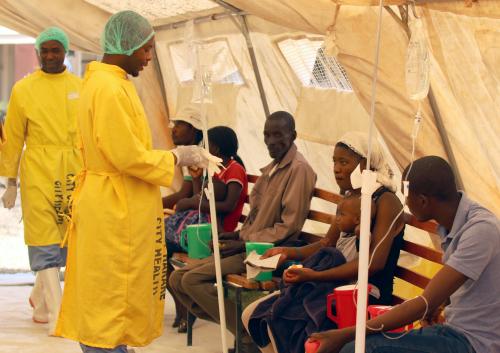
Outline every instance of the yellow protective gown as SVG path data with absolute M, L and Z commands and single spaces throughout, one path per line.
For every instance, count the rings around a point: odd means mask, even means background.
M 65 232 L 67 223 L 66 218 L 68 202 L 75 185 L 74 178 L 81 168 L 81 156 L 77 146 L 76 114 L 81 86 L 81 79 L 67 71 L 57 74 L 50 74 L 38 70 L 14 84 L 7 112 L 4 133 L 6 139 L 0 155 L 0 175 L 16 179 L 19 169 L 25 241 L 27 245 L 40 246 L 60 244 Z M 24 144 L 26 148 L 23 153 Z
M 78 120 L 83 149 L 84 169 L 77 182 L 72 211 L 72 225 L 69 230 L 66 281 L 56 335 L 66 337 L 94 347 L 113 348 L 119 345 L 144 346 L 162 334 L 163 313 L 166 284 L 166 251 L 165 247 L 162 205 L 159 185 L 169 186 L 174 176 L 174 157 L 171 152 L 152 149 L 151 135 L 142 105 L 132 82 L 128 80 L 126 72 L 117 66 L 92 61 L 88 66 L 83 85 Z

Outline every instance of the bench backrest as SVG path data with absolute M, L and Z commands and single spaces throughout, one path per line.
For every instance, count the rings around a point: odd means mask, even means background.
M 418 257 L 432 262 L 436 264 L 442 264 L 442 256 L 441 252 L 432 248 L 409 241 L 405 239 L 403 245 L 402 250 Z M 396 271 L 396 276 L 402 280 L 420 288 L 424 289 L 430 280 L 430 278 L 411 269 L 398 265 Z M 436 233 L 437 225 L 435 222 L 418 222 L 412 214 L 405 213 L 404 217 L 406 225 L 414 227 L 430 233 Z M 334 204 L 338 204 L 342 197 L 341 195 L 325 190 L 316 188 L 312 197 Z M 332 215 L 318 210 L 310 209 L 307 219 L 314 222 L 330 224 Z M 324 235 L 313 234 L 306 232 L 301 232 L 301 238 L 308 243 L 312 243 L 320 240 Z M 252 175 L 248 175 L 248 181 L 250 185 L 257 181 L 258 176 Z M 405 300 L 394 294 L 392 303 L 397 304 Z M 246 216 L 242 215 L 239 221 L 244 222 Z M 248 196 L 246 201 L 248 204 Z

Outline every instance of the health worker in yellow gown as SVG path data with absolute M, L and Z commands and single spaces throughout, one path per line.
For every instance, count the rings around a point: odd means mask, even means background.
M 108 21 L 101 40 L 104 52 L 102 62 L 90 62 L 84 80 L 78 117 L 78 123 L 83 149 L 84 170 L 78 177 L 72 210 L 72 225 L 68 233 L 68 257 L 62 306 L 55 334 L 78 341 L 84 352 L 127 352 L 126 346 L 144 346 L 162 334 L 163 314 L 166 285 L 166 256 L 161 195 L 159 185 L 168 186 L 172 181 L 175 165 L 205 167 L 210 156 L 199 146 L 182 146 L 171 151 L 153 150 L 150 130 L 144 110 L 135 88 L 128 76 L 137 76 L 153 57 L 154 31 L 146 19 L 131 10 L 115 13 Z
M 62 295 L 59 279 L 59 268 L 65 265 L 66 249 L 59 247 L 67 227 L 68 202 L 74 189 L 74 178 L 81 168 L 80 152 L 77 146 L 76 115 L 82 80 L 69 72 L 64 65 L 65 56 L 69 48 L 68 38 L 62 30 L 53 26 L 40 33 L 34 44 L 42 67 L 16 83 L 13 87 L 7 111 L 3 134 L 6 140 L 2 147 L 0 162 L 0 175 L 8 177 L 8 186 L 2 198 L 4 207 L 13 208 L 17 197 L 17 178 L 19 170 L 21 203 L 24 225 L 24 237 L 27 244 L 31 269 L 36 272 L 36 279 L 29 301 L 33 309 L 33 321 L 43 323 L 49 323 L 49 335 L 53 334 Z

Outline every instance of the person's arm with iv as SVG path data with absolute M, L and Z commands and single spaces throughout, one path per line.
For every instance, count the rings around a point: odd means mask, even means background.
M 237 169 L 231 169 L 225 173 L 232 173 L 230 177 L 237 181 L 232 181 L 227 184 L 217 178 L 213 177 L 216 206 L 217 213 L 226 214 L 231 212 L 235 209 L 241 194 L 243 187 L 239 180 L 246 179 L 246 176 L 244 172 Z M 202 212 L 209 213 L 210 211 L 208 198 L 202 197 L 201 193 L 203 185 L 202 179 L 203 173 L 203 169 L 198 169 L 188 168 L 193 179 L 193 197 L 185 200 L 185 204 L 180 206 L 183 209 L 198 209 L 199 206 Z
M 203 184 L 204 176 L 204 169 L 200 168 L 195 168 L 190 167 L 189 166 L 188 171 L 192 179 L 193 194 L 198 194 L 200 193 L 204 183 Z
M 232 212 L 238 203 L 242 188 L 241 184 L 234 182 L 229 183 L 225 191 L 221 190 L 227 186 L 218 180 L 214 180 L 214 187 L 216 211 L 221 214 L 226 214 Z M 196 209 L 200 208 L 201 212 L 210 213 L 209 201 L 206 197 L 201 197 L 200 191 L 189 198 L 181 200 L 178 203 L 177 210 L 181 211 L 189 209 Z
M 5 208 L 10 208 L 14 207 L 17 196 L 17 178 L 19 167 L 19 163 L 22 153 L 25 141 L 25 137 L 27 130 L 27 121 L 22 106 L 21 97 L 17 91 L 17 87 L 14 85 L 8 107 L 4 129 L 4 134 L 8 139 L 2 149 L 0 163 L 0 175 L 8 177 L 7 188 L 2 197 L 3 204 Z
M 464 275 L 448 265 L 444 265 L 442 269 L 436 274 L 426 287 L 422 295 L 396 306 L 391 310 L 366 322 L 367 327 L 366 334 L 369 335 L 392 330 L 404 326 L 420 319 L 426 315 L 426 313 L 434 311 L 465 283 L 468 278 Z M 320 333 L 315 333 L 311 335 L 310 340 L 319 341 L 320 345 L 316 353 L 336 353 L 346 344 L 355 339 L 355 326 L 346 328 L 327 331 Z
M 181 186 L 180 190 L 172 194 L 162 198 L 163 207 L 172 209 L 174 208 L 179 211 L 183 209 L 184 199 L 191 198 L 197 194 L 201 188 L 200 184 L 201 184 L 199 177 L 194 176 L 204 172 L 202 168 L 196 168 L 196 173 L 194 169 L 188 168 L 190 176 L 183 175 L 184 180 Z
M 369 275 L 376 273 L 384 268 L 393 243 L 394 237 L 400 232 L 404 225 L 404 221 L 401 211 L 403 207 L 395 194 L 386 192 L 382 195 L 377 203 L 377 212 L 375 219 L 373 231 L 371 235 L 370 248 L 370 254 L 373 256 L 369 270 Z M 284 274 L 284 278 L 287 283 L 299 283 L 307 281 L 322 281 L 345 280 L 351 280 L 357 277 L 358 271 L 358 261 L 355 259 L 340 266 L 323 271 L 315 271 L 311 269 L 303 268 L 289 269 Z M 394 220 L 394 226 L 390 227 Z M 376 246 L 377 250 L 373 253 Z
M 162 198 L 163 209 L 164 208 L 170 208 L 170 209 L 174 208 L 179 201 L 185 198 L 191 197 L 193 194 L 193 185 L 191 180 L 183 180 L 181 187 L 178 191 L 172 194 Z

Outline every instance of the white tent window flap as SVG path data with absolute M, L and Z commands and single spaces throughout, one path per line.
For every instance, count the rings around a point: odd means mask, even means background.
M 205 42 L 199 47 L 200 52 L 201 64 L 209 67 L 212 74 L 212 82 L 217 83 L 230 83 L 238 85 L 243 85 L 244 81 L 230 51 L 228 44 L 225 40 L 217 40 L 215 41 Z M 186 43 L 182 42 L 169 45 L 169 49 L 173 64 L 179 83 L 184 84 L 188 84 L 194 82 L 194 75 L 196 68 L 194 49 L 188 47 Z
M 340 91 L 352 91 L 351 85 L 345 71 L 335 58 L 325 55 L 321 40 L 312 40 L 308 38 L 303 38 L 299 39 L 286 39 L 278 42 L 278 46 L 288 63 L 304 86 L 332 89 Z

